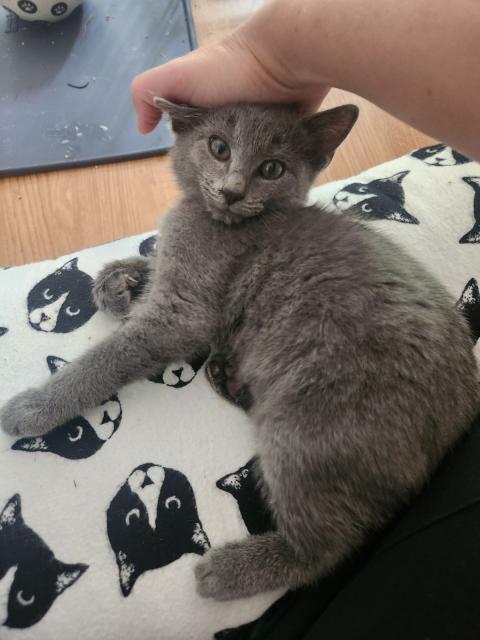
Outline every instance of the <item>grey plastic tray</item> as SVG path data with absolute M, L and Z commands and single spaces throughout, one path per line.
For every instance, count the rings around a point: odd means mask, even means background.
M 64 22 L 53 24 L 24 22 L 0 6 L 0 175 L 17 174 L 113 161 L 162 153 L 172 145 L 172 136 L 164 123 L 152 134 L 144 136 L 138 133 L 130 93 L 130 82 L 139 72 L 186 53 L 195 47 L 196 43 L 188 0 L 87 0 Z

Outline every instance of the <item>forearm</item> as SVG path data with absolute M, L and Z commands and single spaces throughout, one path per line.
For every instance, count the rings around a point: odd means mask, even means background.
M 294 3 L 289 0 L 272 0 L 239 29 L 238 36 L 249 44 L 255 57 L 267 66 L 266 73 L 278 79 L 287 87 L 306 91 L 319 85 L 334 86 L 354 92 L 370 100 L 401 119 L 435 137 L 453 145 L 472 157 L 480 158 L 480 5 L 477 0 L 434 0 L 306 0 Z

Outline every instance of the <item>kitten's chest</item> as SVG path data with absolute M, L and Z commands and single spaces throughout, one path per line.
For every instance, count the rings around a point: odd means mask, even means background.
M 221 307 L 220 337 L 219 341 L 231 350 L 240 351 L 247 347 L 249 339 L 256 331 L 261 331 L 265 324 L 268 324 L 269 312 L 268 304 L 263 303 L 270 285 L 270 275 L 271 267 L 268 255 L 253 253 L 237 263 L 227 284 Z

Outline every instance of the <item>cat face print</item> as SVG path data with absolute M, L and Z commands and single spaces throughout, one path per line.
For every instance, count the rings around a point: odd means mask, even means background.
M 368 183 L 353 183 L 345 186 L 334 195 L 333 204 L 342 211 L 355 214 L 364 219 L 385 219 L 410 224 L 419 224 L 418 219 L 404 209 L 404 192 L 401 182 L 411 172 L 403 171 L 388 177 L 374 180 Z
M 4 6 L 14 12 L 24 20 L 36 20 L 54 22 L 58 20 L 63 19 L 70 13 L 80 4 L 81 0 L 69 0 L 61 1 L 51 0 L 51 2 L 46 2 L 43 0 L 3 0 Z
M 30 326 L 38 331 L 61 333 L 68 333 L 84 325 L 93 315 L 97 310 L 91 295 L 93 280 L 88 274 L 78 269 L 78 258 L 74 258 L 36 284 L 30 292 L 27 299 L 28 317 Z
M 437 144 L 429 147 L 420 148 L 412 153 L 411 156 L 422 161 L 426 164 L 432 166 L 452 166 L 459 165 L 471 162 L 469 159 L 458 152 L 442 144 Z
M 26 525 L 22 517 L 20 496 L 16 494 L 8 501 L 0 514 L 0 614 L 3 618 L 0 623 L 9 628 L 26 628 L 32 626 L 44 617 L 57 598 L 68 588 L 74 584 L 87 569 L 88 565 L 78 563 L 67 564 L 57 559 L 47 545 L 31 528 Z
M 155 255 L 157 244 L 158 236 L 155 234 L 143 240 L 142 241 L 139 246 L 139 254 L 145 257 L 150 257 Z
M 56 427 L 43 436 L 21 438 L 12 445 L 12 449 L 29 452 L 49 452 L 70 459 L 83 459 L 94 455 L 115 433 L 119 428 L 122 418 L 122 408 L 118 395 L 114 395 L 99 406 L 89 410 L 82 416 L 78 416 L 61 425 Z M 47 364 L 52 374 L 61 368 L 68 364 L 68 362 L 55 356 L 47 356 Z
M 146 463 L 135 468 L 112 500 L 107 511 L 107 528 L 109 540 L 118 564 L 121 591 L 125 597 L 130 594 L 136 581 L 144 572 L 165 566 L 190 553 L 202 555 L 209 549 L 210 545 L 198 516 L 194 492 L 187 478 L 179 471 L 150 463 Z
M 164 369 L 157 374 L 148 378 L 152 382 L 163 384 L 177 389 L 182 388 L 189 384 L 195 377 L 197 373 L 202 367 L 208 356 L 208 355 L 200 355 L 189 362 L 179 361 L 171 363 Z
M 232 495 L 237 501 L 241 515 L 246 527 L 250 534 L 258 534 L 270 531 L 275 528 L 274 522 L 271 514 L 264 502 L 255 476 L 255 463 L 256 459 L 252 458 L 246 464 L 235 471 L 223 477 L 216 482 L 216 486 L 220 489 Z
M 478 284 L 476 279 L 472 278 L 467 283 L 456 305 L 459 310 L 464 314 L 468 321 L 471 329 L 473 339 L 476 344 L 480 337 L 480 293 Z
M 474 191 L 473 213 L 474 217 L 474 226 L 458 241 L 461 243 L 480 243 L 480 177 L 463 177 L 463 181 L 467 183 Z

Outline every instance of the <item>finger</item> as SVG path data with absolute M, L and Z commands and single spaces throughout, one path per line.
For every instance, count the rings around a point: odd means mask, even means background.
M 161 112 L 154 102 L 154 98 L 158 96 L 163 97 L 174 102 L 190 103 L 192 91 L 189 79 L 192 75 L 189 71 L 190 64 L 188 60 L 189 55 L 166 64 L 151 69 L 134 78 L 131 88 L 133 101 L 137 116 L 137 124 L 140 132 L 145 133 L 152 131 L 161 119 Z

